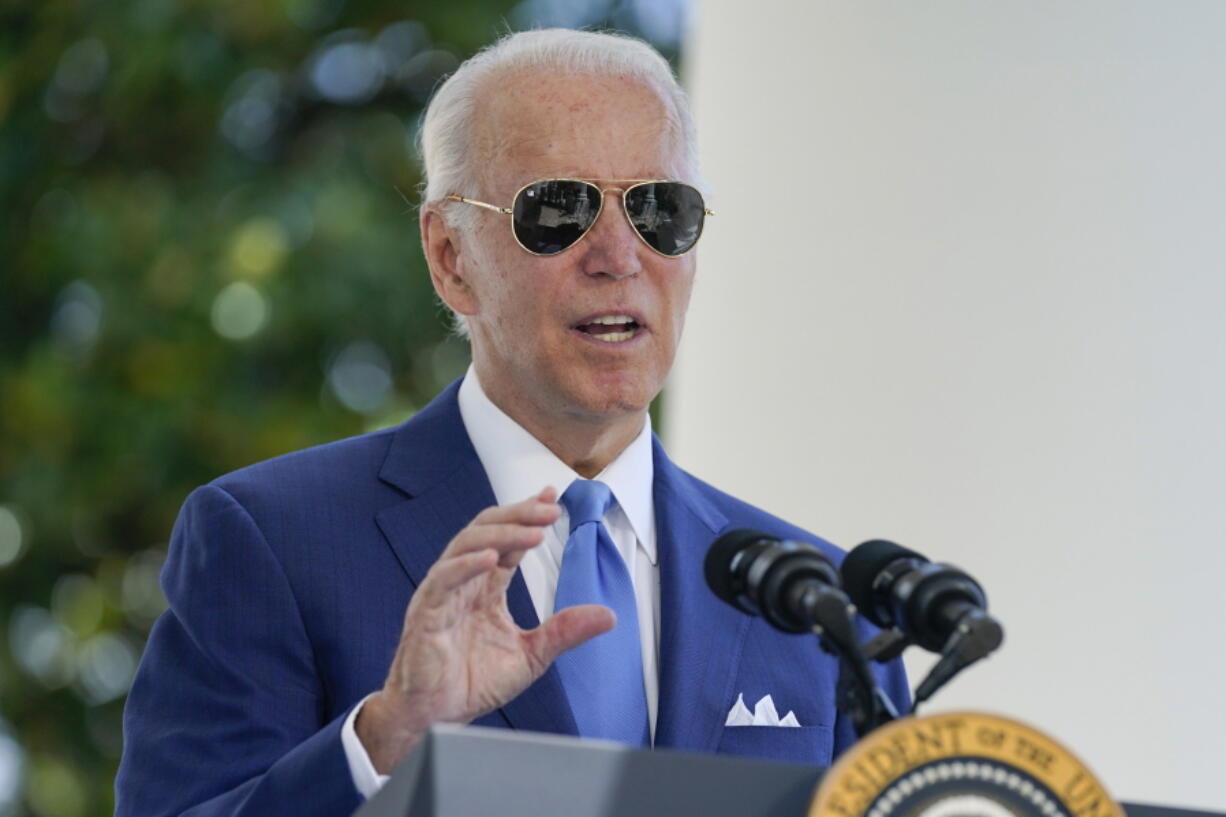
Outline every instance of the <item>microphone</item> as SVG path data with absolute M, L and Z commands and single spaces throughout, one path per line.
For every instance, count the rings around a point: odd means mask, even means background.
M 853 620 L 855 609 L 840 587 L 840 575 L 833 562 L 813 544 L 782 540 L 754 530 L 740 529 L 725 533 L 711 545 L 704 562 L 706 582 L 717 597 L 749 615 L 762 616 L 776 629 L 793 633 L 811 631 L 819 636 L 823 649 L 838 655 L 849 672 L 839 674 L 838 707 L 849 714 L 859 736 L 898 716 L 892 701 L 882 691 L 859 644 Z
M 841 589 L 839 573 L 832 561 L 814 546 L 801 542 L 781 540 L 755 530 L 737 529 L 724 534 L 712 544 L 705 559 L 704 570 L 708 586 L 722 600 L 750 615 L 761 615 L 773 626 L 786 632 L 798 633 L 808 631 L 816 625 L 826 629 L 835 622 L 817 620 L 820 610 L 838 613 L 834 608 L 845 609 L 851 604 Z
M 920 554 L 885 540 L 872 540 L 855 547 L 844 560 L 841 571 L 847 591 L 861 613 L 883 628 L 898 628 L 911 642 L 943 656 L 915 692 L 916 705 L 927 699 L 962 669 L 994 651 L 1003 642 L 1003 628 L 987 614 L 987 598 L 982 588 L 972 577 L 955 567 L 933 563 Z

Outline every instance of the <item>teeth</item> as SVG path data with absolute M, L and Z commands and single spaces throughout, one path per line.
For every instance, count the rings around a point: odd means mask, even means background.
M 622 342 L 628 340 L 634 336 L 635 332 L 633 331 L 625 331 L 627 332 L 607 333 L 592 336 L 607 342 Z
M 612 315 L 610 316 L 603 316 L 590 321 L 590 323 L 607 325 L 626 324 L 635 322 L 633 317 L 626 315 Z

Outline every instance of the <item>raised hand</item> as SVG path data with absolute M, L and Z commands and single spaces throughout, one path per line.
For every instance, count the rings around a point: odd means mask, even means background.
M 542 542 L 545 530 L 560 514 L 555 490 L 547 487 L 536 496 L 516 504 L 486 508 L 452 540 L 414 594 L 407 609 L 401 638 L 383 689 L 367 700 L 357 719 L 355 729 L 379 773 L 387 773 L 435 722 L 465 723 L 509 702 L 540 676 L 560 653 L 613 628 L 615 621 L 610 609 L 590 604 L 561 610 L 532 631 L 521 630 L 512 619 L 506 605 L 506 590 L 524 553 Z

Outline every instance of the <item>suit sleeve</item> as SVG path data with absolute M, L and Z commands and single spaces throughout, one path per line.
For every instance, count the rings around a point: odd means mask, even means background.
M 190 495 L 176 523 L 162 581 L 169 608 L 155 624 L 126 704 L 124 716 L 124 750 L 116 785 L 116 817 L 255 815 L 348 815 L 360 806 L 340 737 L 345 713 L 325 723 L 326 693 L 315 667 L 312 647 L 289 581 L 251 514 L 222 488 L 207 485 Z

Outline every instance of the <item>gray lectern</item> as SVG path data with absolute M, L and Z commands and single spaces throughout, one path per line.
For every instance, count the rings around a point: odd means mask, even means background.
M 395 770 L 388 784 L 352 816 L 359 817 L 669 817 L 805 817 L 822 770 L 817 768 L 732 757 L 690 754 L 665 750 L 645 751 L 600 741 L 477 727 L 437 726 Z M 1128 817 L 1226 817 L 1221 814 L 1160 806 L 1123 803 Z
M 398 767 L 385 787 L 355 813 L 354 817 L 576 817 L 644 817 L 651 815 L 722 817 L 782 817 L 805 814 L 822 770 L 814 767 L 679 752 L 637 750 L 609 742 L 478 727 L 435 726 L 424 741 Z

